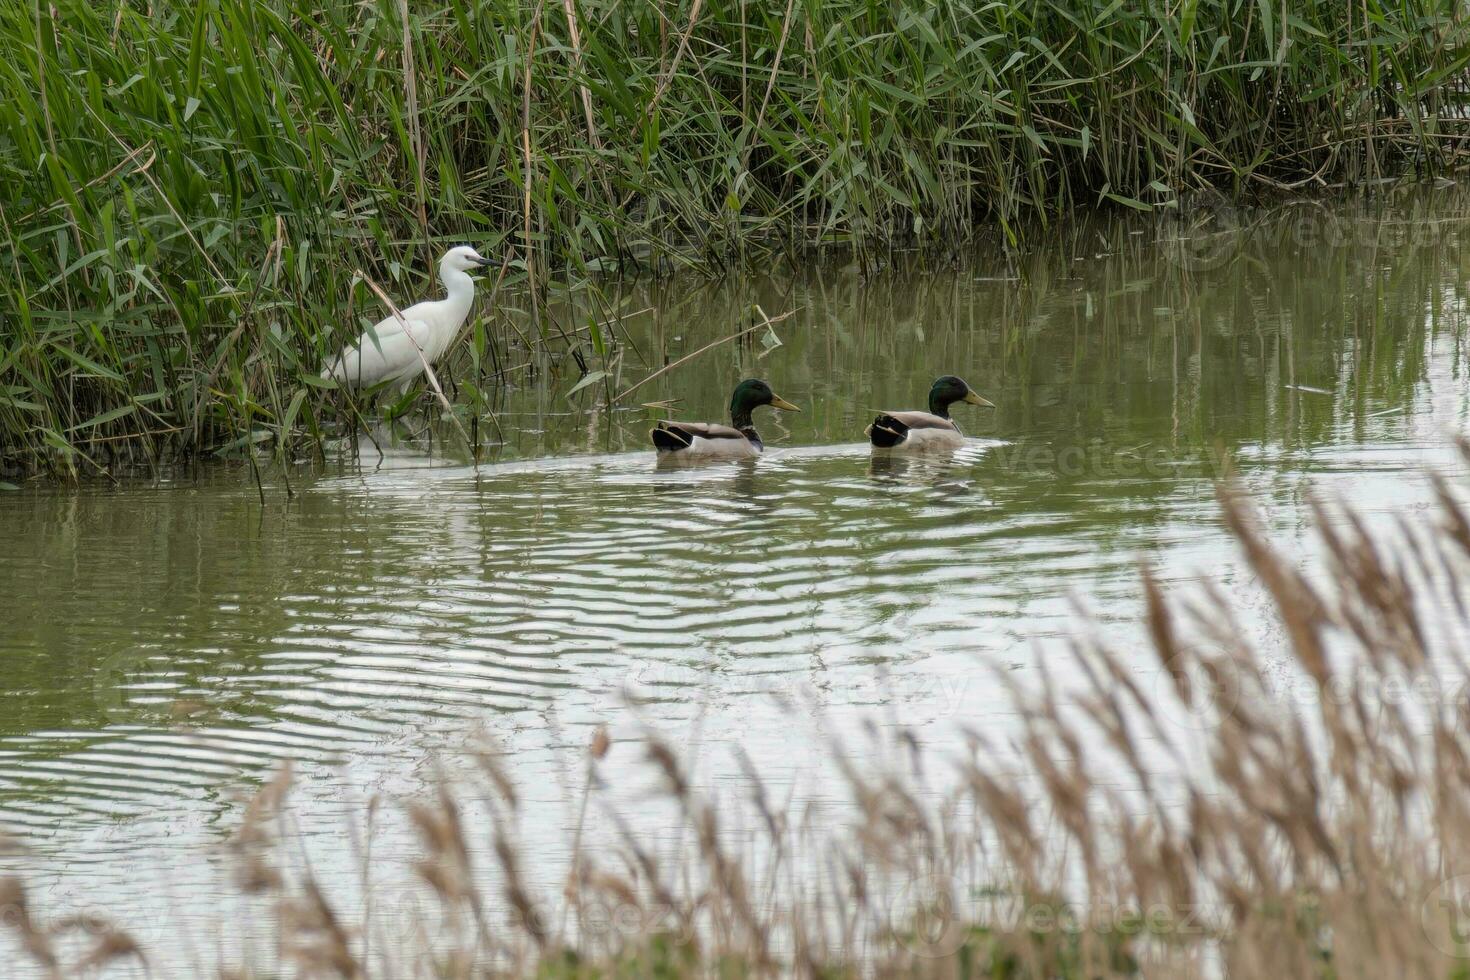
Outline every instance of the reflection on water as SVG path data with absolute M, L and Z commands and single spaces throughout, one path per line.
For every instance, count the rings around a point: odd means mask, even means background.
M 778 328 L 782 347 L 723 346 L 639 390 L 637 400 L 680 399 L 681 418 L 721 420 L 733 381 L 758 374 L 806 409 L 801 416 L 757 419 L 769 451 L 758 460 L 673 466 L 646 448 L 650 409 L 596 406 L 602 385 L 563 397 L 575 380 L 548 372 L 505 393 L 497 412 L 504 439 L 480 468 L 384 429 L 351 460 L 283 480 L 267 473 L 264 506 L 246 474 L 226 468 L 167 484 L 1 495 L 0 821 L 38 849 L 29 873 L 142 902 L 138 883 L 165 876 L 186 905 L 206 880 L 190 861 L 221 834 L 231 786 L 289 755 L 317 774 L 340 767 L 362 791 L 413 792 L 437 748 L 460 744 L 473 724 L 508 744 L 532 809 L 555 802 L 561 751 L 603 720 L 625 718 L 620 696 L 631 692 L 652 724 L 745 748 L 774 778 L 814 750 L 768 695 L 803 691 L 836 727 L 881 704 L 941 743 L 954 722 L 1005 725 L 1003 704 L 983 667 L 1027 668 L 1074 625 L 1068 596 L 1081 595 L 1120 639 L 1136 638 L 1136 559 L 1150 554 L 1170 584 L 1202 572 L 1230 584 L 1248 578 L 1220 529 L 1212 489 L 1227 454 L 1266 504 L 1277 534 L 1299 535 L 1308 485 L 1333 491 L 1372 514 L 1430 495 L 1416 471 L 1426 462 L 1456 467 L 1449 438 L 1465 424 L 1464 280 L 1454 197 L 1412 198 L 1385 215 L 1333 213 L 1353 233 L 1306 247 L 1280 227 L 1300 218 L 1291 208 L 1253 223 L 1225 263 L 1189 268 L 1128 224 L 1097 226 L 1026 262 L 1018 279 L 982 260 L 956 271 L 911 264 L 868 281 L 835 266 L 743 282 L 634 284 L 614 298 L 627 317 L 612 392 L 738 327 L 751 305 L 798 312 Z M 916 456 L 869 452 L 861 432 L 876 410 L 919 406 L 934 375 L 956 372 L 1000 406 L 961 421 L 973 438 L 961 450 Z M 1434 248 L 1403 249 L 1392 228 L 1442 216 Z M 327 790 L 307 805 L 328 837 L 347 804 Z M 553 819 L 530 832 L 549 856 L 566 843 Z
M 962 493 L 971 488 L 973 482 L 968 477 L 971 467 L 982 460 L 985 452 L 980 444 L 976 443 L 957 449 L 928 449 L 916 452 L 872 451 L 869 458 L 868 473 L 875 481 L 896 486 L 929 486 L 946 493 Z

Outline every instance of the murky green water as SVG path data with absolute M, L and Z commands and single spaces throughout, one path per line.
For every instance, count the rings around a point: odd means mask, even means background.
M 871 714 L 910 723 L 941 747 L 960 723 L 1004 728 L 1010 718 L 988 668 L 1030 671 L 1075 629 L 1071 600 L 1080 596 L 1119 642 L 1138 642 L 1136 562 L 1149 555 L 1172 586 L 1201 573 L 1244 588 L 1247 577 L 1220 526 L 1212 492 L 1226 452 L 1284 540 L 1302 537 L 1308 488 L 1338 495 L 1373 515 L 1429 499 L 1423 465 L 1463 471 L 1451 443 L 1466 423 L 1464 196 L 1444 190 L 1409 196 L 1386 209 L 1299 207 L 1236 216 L 1242 227 L 1177 245 L 1155 226 L 1120 222 L 1080 231 L 1014 269 L 985 258 L 937 268 L 906 262 L 871 278 L 832 264 L 735 283 L 670 282 L 618 292 L 624 350 L 609 381 L 565 398 L 578 374 L 564 365 L 519 372 L 498 413 L 503 438 L 477 469 L 453 446 L 410 441 L 292 474 L 264 473 L 263 502 L 247 471 L 227 467 L 152 484 L 0 494 L 0 824 L 26 839 L 33 853 L 17 860 L 50 908 L 79 904 L 127 909 L 135 924 L 227 915 L 219 845 L 238 811 L 234 791 L 287 755 L 302 763 L 301 831 L 326 851 L 365 796 L 419 792 L 439 755 L 488 732 L 506 746 L 528 797 L 527 842 L 549 861 L 566 845 L 567 756 L 601 721 L 624 733 L 634 724 L 622 694 L 644 699 L 641 718 L 700 746 L 713 781 L 735 779 L 729 748 L 742 745 L 777 786 L 820 771 L 821 734 Z M 755 462 L 660 470 L 645 444 L 650 400 L 681 398 L 682 417 L 721 419 L 734 381 L 758 374 L 805 411 L 798 416 L 757 415 L 770 452 Z M 956 408 L 973 443 L 949 458 L 872 459 L 860 436 L 874 409 L 919 407 L 932 377 L 957 372 L 999 409 Z M 724 344 L 606 410 L 601 399 L 745 323 L 753 302 L 775 317 L 780 345 Z

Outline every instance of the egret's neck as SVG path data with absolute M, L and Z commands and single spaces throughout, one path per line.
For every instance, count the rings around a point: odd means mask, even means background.
M 447 291 L 446 301 L 460 318 L 467 316 L 473 301 L 474 293 L 474 281 L 465 271 L 441 266 L 441 280 Z

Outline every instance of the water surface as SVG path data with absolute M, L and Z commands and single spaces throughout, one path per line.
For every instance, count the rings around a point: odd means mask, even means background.
M 576 793 L 567 758 L 601 722 L 626 735 L 635 716 L 697 747 L 713 786 L 737 787 L 730 749 L 743 746 L 772 781 L 822 794 L 823 739 L 868 716 L 912 725 L 942 748 L 960 723 L 1004 731 L 1011 714 L 992 671 L 1031 673 L 1076 630 L 1079 600 L 1116 642 L 1139 645 L 1137 563 L 1146 556 L 1171 588 L 1202 574 L 1245 589 L 1250 580 L 1218 519 L 1213 486 L 1228 457 L 1282 541 L 1304 540 L 1308 491 L 1337 495 L 1374 517 L 1430 499 L 1423 466 L 1463 472 L 1452 441 L 1466 423 L 1464 197 L 1454 190 L 1327 210 L 1313 203 L 1239 214 L 1179 245 L 1168 228 L 1117 220 L 1075 232 L 1015 266 L 984 255 L 949 264 L 902 258 L 874 275 L 836 261 L 718 284 L 685 279 L 610 287 L 622 350 L 606 382 L 566 396 L 580 374 L 569 362 L 506 349 L 505 361 L 532 361 L 503 391 L 479 467 L 444 429 L 434 443 L 379 433 L 381 445 L 290 471 L 265 470 L 260 489 L 239 466 L 67 491 L 31 487 L 0 496 L 0 822 L 31 847 L 20 866 L 46 908 L 107 907 L 151 939 L 172 922 L 212 923 L 230 909 L 221 844 L 238 816 L 237 794 L 286 756 L 301 764 L 299 832 L 318 845 L 323 875 L 351 873 L 332 845 L 368 795 L 421 793 L 440 758 L 487 734 L 505 746 L 528 800 L 525 836 L 550 868 L 569 840 L 564 802 Z M 756 462 L 661 469 L 645 445 L 654 402 L 678 399 L 679 417 L 720 419 L 735 380 L 763 376 L 803 414 L 756 416 L 771 451 Z M 875 409 L 920 407 L 931 378 L 958 373 L 999 408 L 956 407 L 971 443 L 951 455 L 912 460 L 871 456 L 860 434 Z M 753 304 L 773 316 L 795 310 L 774 332 L 718 347 L 608 408 L 605 400 L 663 365 L 749 324 Z M 620 792 L 627 809 L 652 811 L 645 779 Z M 590 306 L 574 296 L 556 305 L 565 324 L 585 323 Z M 615 748 L 608 765 L 637 768 Z

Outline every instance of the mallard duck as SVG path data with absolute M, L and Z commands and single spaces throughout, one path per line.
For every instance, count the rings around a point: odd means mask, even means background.
M 740 382 L 733 391 L 730 404 L 731 425 L 661 420 L 650 432 L 653 444 L 660 453 L 675 453 L 692 456 L 697 455 L 743 457 L 758 455 L 765 447 L 752 423 L 752 413 L 755 408 L 766 405 L 784 411 L 801 411 L 798 407 L 778 396 L 764 380 L 748 379 Z
M 874 447 L 887 449 L 950 448 L 963 445 L 963 434 L 949 413 L 949 406 L 958 401 L 985 407 L 995 407 L 992 403 L 974 392 L 963 379 L 953 376 L 944 376 L 935 380 L 930 390 L 928 401 L 929 411 L 904 411 L 879 414 L 865 431 Z

